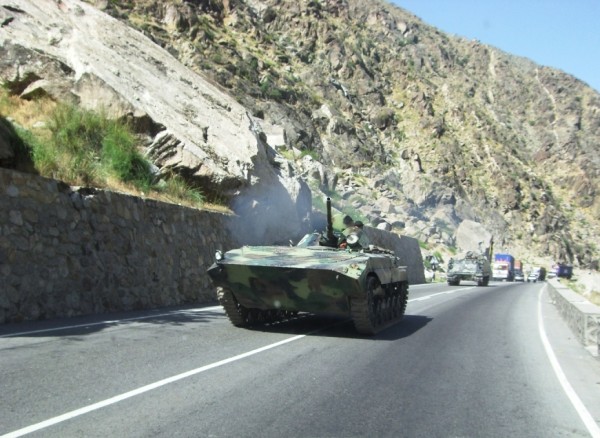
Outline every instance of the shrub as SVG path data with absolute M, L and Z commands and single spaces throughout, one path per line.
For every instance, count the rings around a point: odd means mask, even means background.
M 29 130 L 0 117 L 13 130 L 18 140 L 17 161 L 30 163 L 24 170 L 38 173 L 43 176 L 61 180 L 69 184 L 116 188 L 133 193 L 140 191 L 156 198 L 197 207 L 204 205 L 204 196 L 199 189 L 191 187 L 180 175 L 171 175 L 159 184 L 154 184 L 154 177 L 151 164 L 137 149 L 137 139 L 128 125 L 120 121 L 109 119 L 103 114 L 79 109 L 73 106 L 52 103 L 23 101 L 10 96 L 4 89 L 0 88 L 0 114 L 15 114 L 19 120 L 32 120 L 31 114 L 36 114 L 35 120 L 40 120 L 40 113 L 46 121 L 43 128 Z
M 185 204 L 199 207 L 204 204 L 205 198 L 203 194 L 199 189 L 191 187 L 188 184 L 180 175 L 174 174 L 170 174 L 166 180 L 162 180 L 153 188 L 160 192 L 163 196 L 165 198 L 172 202 L 179 203 L 180 200 L 184 200 Z
M 115 178 L 120 181 L 131 183 L 138 188 L 146 188 L 150 186 L 152 177 L 149 164 L 136 149 L 135 137 L 127 125 L 94 112 L 80 110 L 75 107 L 62 105 L 56 108 L 49 121 L 50 139 L 47 145 L 39 144 L 34 152 L 34 162 L 43 168 L 42 173 L 50 172 L 54 177 L 72 182 L 95 183 L 106 183 L 106 179 Z
M 139 188 L 145 188 L 151 186 L 152 176 L 149 164 L 136 149 L 135 139 L 132 133 L 124 125 L 114 123 L 109 125 L 105 136 L 102 141 L 101 160 L 107 170 L 119 179 L 125 182 L 130 182 Z

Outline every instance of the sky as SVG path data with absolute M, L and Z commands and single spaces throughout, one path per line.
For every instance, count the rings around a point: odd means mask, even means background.
M 540 65 L 557 68 L 578 78 L 600 93 L 600 0 L 387 0 L 415 15 L 426 23 L 435 27 L 444 32 L 476 40 L 515 55 L 526 57 Z

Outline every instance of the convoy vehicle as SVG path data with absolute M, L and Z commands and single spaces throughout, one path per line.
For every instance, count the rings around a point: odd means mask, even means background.
M 524 276 L 522 261 L 520 260 L 515 260 L 514 263 L 513 280 L 515 281 L 519 281 L 524 282 L 525 280 L 525 274 Z
M 518 271 L 523 271 L 522 261 L 520 260 L 515 260 L 514 263 L 514 268 L 515 274 Z
M 515 260 L 513 256 L 509 254 L 494 254 L 493 273 L 493 280 L 498 281 L 514 281 L 514 264 Z
M 327 198 L 327 227 L 323 233 L 309 233 L 295 246 L 245 246 L 225 252 L 217 251 L 215 263 L 207 270 L 217 290 L 217 298 L 234 326 L 242 327 L 262 322 L 273 322 L 292 317 L 299 312 L 351 317 L 356 330 L 362 334 L 372 335 L 400 321 L 404 315 L 408 299 L 408 279 L 406 266 L 402 266 L 392 251 L 372 245 L 366 248 L 361 245 L 361 230 L 357 227 L 345 235 L 333 230 L 331 200 Z
M 571 279 L 573 274 L 573 268 L 572 266 L 560 263 L 558 266 L 556 273 L 556 276 L 560 278 L 564 278 Z
M 546 277 L 546 269 L 543 267 L 533 267 L 527 279 L 528 283 L 530 281 L 534 281 L 534 277 L 535 277 L 535 281 L 544 281 Z
M 482 254 L 472 251 L 468 251 L 463 257 L 450 259 L 448 266 L 447 277 L 447 281 L 448 285 L 460 285 L 461 281 L 472 281 L 476 282 L 478 286 L 487 286 L 491 275 L 492 274 L 488 258 Z
M 546 272 L 547 274 L 546 268 L 542 267 L 538 267 L 540 268 L 537 268 L 538 280 L 540 281 L 544 281 L 546 278 Z

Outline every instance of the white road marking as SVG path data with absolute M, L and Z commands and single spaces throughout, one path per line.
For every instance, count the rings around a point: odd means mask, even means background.
M 182 310 L 158 314 L 147 315 L 138 317 L 112 320 L 106 320 L 93 323 L 86 323 L 82 324 L 56 327 L 51 328 L 19 332 L 0 335 L 0 338 L 4 338 L 21 336 L 58 331 L 80 328 L 91 327 L 101 325 L 105 325 L 118 324 L 123 322 L 127 322 L 155 318 L 155 317 L 170 316 L 176 314 L 180 314 L 200 312 L 222 310 L 222 306 L 213 306 L 209 307 Z M 471 288 L 461 288 L 443 292 L 436 293 L 431 295 L 410 300 L 407 302 L 426 300 L 437 295 L 448 294 L 469 289 Z
M 281 341 L 235 356 L 177 375 L 153 383 L 119 395 L 61 415 L 1 436 L 0 438 L 16 438 L 74 418 L 105 407 L 158 388 L 171 383 L 190 377 L 208 370 L 222 366 L 277 347 L 306 337 L 309 334 L 304 334 L 285 339 Z
M 408 300 L 409 303 L 415 301 L 424 301 L 432 298 L 439 295 L 449 295 L 462 291 L 468 290 L 475 289 L 475 286 L 470 286 L 472 287 L 468 287 L 457 289 L 451 289 L 447 291 L 440 292 L 425 296 Z
M 27 427 L 0 436 L 0 438 L 16 438 L 74 418 L 111 405 L 127 399 L 192 376 L 254 355 L 277 347 L 303 338 L 322 329 L 305 334 L 296 336 L 238 355 L 183 373 L 164 379 L 113 397 L 66 413 Z M 131 321 L 161 316 L 173 315 L 174 311 L 168 313 L 118 320 L 105 321 L 94 323 L 60 327 L 5 335 L 0 337 L 16 336 L 25 334 L 45 332 L 92 326 L 92 325 L 113 324 L 125 321 Z M 407 302 L 429 299 L 438 295 L 446 295 L 466 290 L 475 289 L 475 286 L 466 288 L 454 289 L 411 300 Z M 182 310 L 174 313 L 218 310 L 221 306 L 214 306 L 205 308 Z
M 547 290 L 547 283 L 540 291 L 538 295 L 538 324 L 539 334 L 546 353 L 554 371 L 564 391 L 586 427 L 588 431 L 593 438 L 600 438 L 600 428 L 572 387 L 563 371 L 549 342 L 544 326 L 542 318 L 542 294 Z
M 60 331 L 78 328 L 93 327 L 92 326 L 118 324 L 124 322 L 134 321 L 178 314 L 192 313 L 199 312 L 221 310 L 222 306 L 212 306 L 203 308 L 189 309 L 159 314 L 155 314 L 137 317 L 113 320 L 106 320 L 93 323 L 87 323 L 75 325 L 54 327 L 52 328 L 27 331 L 0 335 L 0 338 L 4 338 L 31 335 L 32 334 L 47 333 L 56 331 Z M 408 302 L 417 301 L 423 301 L 438 295 L 449 294 L 474 288 L 474 286 L 457 289 L 453 289 L 418 298 L 408 300 Z
M 165 316 L 169 316 L 179 314 L 192 313 L 219 310 L 223 308 L 220 306 L 211 306 L 213 307 L 208 307 L 193 309 L 182 310 L 159 314 L 155 314 L 137 317 L 123 319 L 99 321 L 99 322 L 67 326 L 63 326 L 45 329 L 36 330 L 0 335 L 0 338 L 14 337 L 19 336 L 65 330 L 77 328 L 82 328 L 103 325 L 117 324 L 123 322 L 133 321 Z

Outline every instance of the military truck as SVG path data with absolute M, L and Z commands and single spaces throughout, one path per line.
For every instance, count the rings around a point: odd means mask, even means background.
M 463 257 L 457 258 L 451 258 L 448 265 L 447 276 L 447 281 L 448 285 L 459 286 L 461 281 L 472 281 L 476 282 L 478 286 L 487 286 L 489 282 L 492 272 L 488 258 L 482 254 L 472 251 L 468 251 Z
M 357 331 L 362 334 L 372 335 L 400 321 L 404 315 L 408 299 L 408 281 L 406 266 L 402 266 L 392 251 L 371 245 L 367 248 L 361 246 L 360 230 L 356 228 L 346 235 L 333 230 L 331 201 L 327 198 L 327 226 L 323 232 L 308 233 L 296 246 L 246 246 L 225 252 L 217 251 L 215 263 L 207 270 L 216 288 L 217 297 L 233 325 L 243 327 L 259 323 L 279 321 L 292 317 L 300 312 L 331 315 L 351 318 Z

